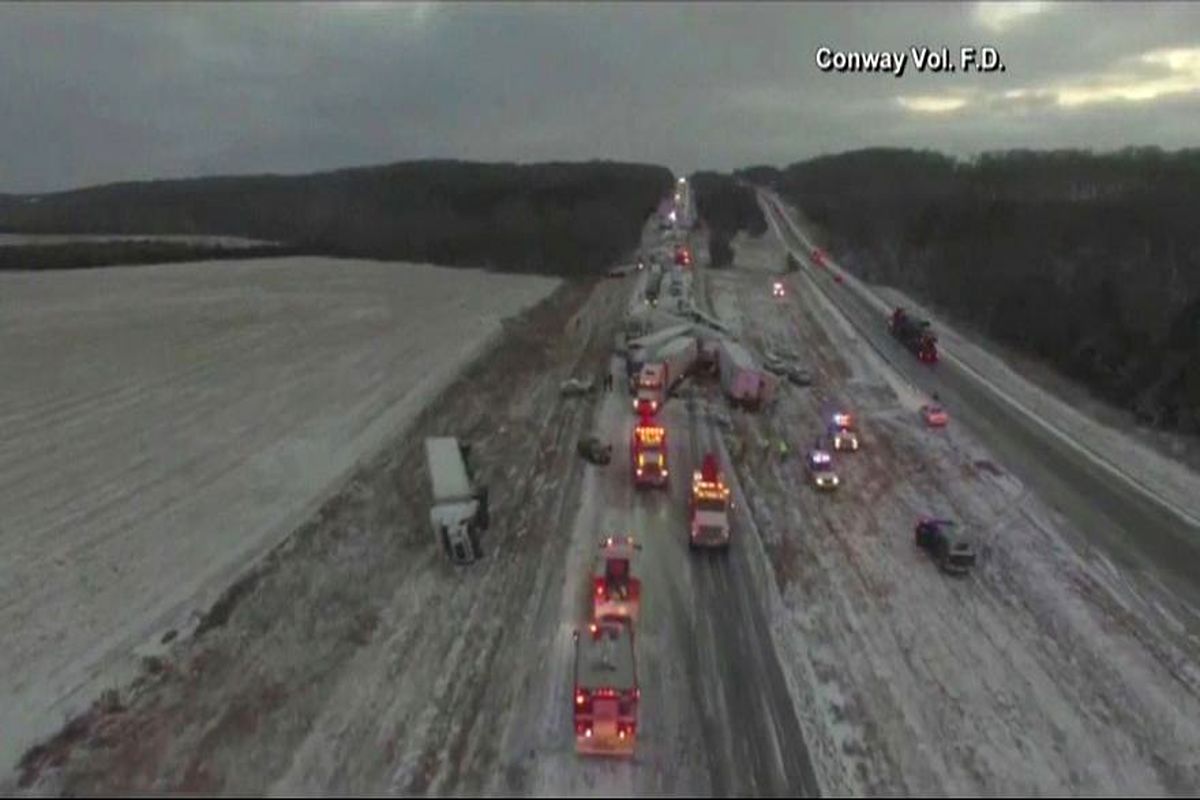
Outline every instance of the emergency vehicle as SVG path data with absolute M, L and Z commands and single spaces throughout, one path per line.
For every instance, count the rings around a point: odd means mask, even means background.
M 643 416 L 633 430 L 631 453 L 632 464 L 635 486 L 647 486 L 666 487 L 668 478 L 667 457 L 667 439 L 665 427 L 655 423 L 648 417 Z
M 714 454 L 708 452 L 703 459 L 702 468 L 693 473 L 691 500 L 691 517 L 689 537 L 689 546 L 693 548 L 702 547 L 728 548 L 731 538 L 728 510 L 732 507 L 729 488 L 725 485 Z
M 593 622 L 583 631 L 575 631 L 574 691 L 572 697 L 576 750 L 581 754 L 631 756 L 635 749 L 640 691 L 638 686 L 632 626 L 619 619 L 608 618 Z
M 633 573 L 634 554 L 642 548 L 631 536 L 610 536 L 600 541 L 600 553 L 593 571 L 593 618 L 618 617 L 636 621 L 640 607 L 640 596 L 641 582 Z
M 833 445 L 834 451 L 858 451 L 860 443 L 857 432 L 855 416 L 851 412 L 838 411 L 831 414 L 829 427 Z

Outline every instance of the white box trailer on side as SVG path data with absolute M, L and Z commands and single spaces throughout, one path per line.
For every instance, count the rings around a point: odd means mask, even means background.
M 470 563 L 483 556 L 478 537 L 488 524 L 487 489 L 475 487 L 468 471 L 467 452 L 454 437 L 439 437 L 425 439 L 425 445 L 433 499 L 430 514 L 433 531 L 452 562 L 463 564 Z
M 672 340 L 661 347 L 657 354 L 657 360 L 665 365 L 666 371 L 666 389 L 668 390 L 682 379 L 692 368 L 697 360 L 698 348 L 696 339 L 688 334 Z
M 759 407 L 772 399 L 778 383 L 777 378 L 761 368 L 751 354 L 739 344 L 728 339 L 721 339 L 717 350 L 719 375 L 723 390 L 734 403 L 751 407 Z

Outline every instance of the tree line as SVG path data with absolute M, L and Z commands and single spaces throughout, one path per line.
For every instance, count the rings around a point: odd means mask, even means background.
M 121 183 L 38 196 L 0 196 L 0 232 L 43 233 L 230 236 L 279 242 L 299 251 L 338 256 L 396 260 L 575 276 L 595 274 L 636 249 L 644 222 L 672 185 L 672 173 L 665 167 L 611 162 L 516 164 L 451 161 L 418 161 L 297 176 L 264 175 Z
M 709 237 L 710 264 L 715 267 L 725 267 L 733 263 L 733 253 L 730 242 L 741 229 L 756 237 L 767 231 L 767 223 L 757 202 L 753 188 L 727 174 L 712 172 L 698 172 L 691 178 L 691 188 L 694 193 L 697 211 L 707 226 Z
M 808 217 L 833 255 L 859 277 L 900 288 L 949 317 L 1051 364 L 1110 402 L 1131 410 L 1143 421 L 1167 429 L 1200 433 L 1200 228 L 1195 221 L 1200 202 L 1200 149 L 1167 152 L 1154 148 L 1133 148 L 1103 155 L 1081 150 L 993 152 L 965 161 L 928 151 L 873 149 L 814 159 L 783 168 L 757 167 L 737 172 L 738 177 L 773 187 Z

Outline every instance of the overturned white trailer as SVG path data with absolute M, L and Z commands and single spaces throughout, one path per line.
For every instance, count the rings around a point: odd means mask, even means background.
M 771 402 L 777 389 L 778 379 L 760 366 L 756 360 L 742 345 L 727 338 L 720 338 L 716 344 L 717 365 L 722 388 L 733 404 L 756 410 Z

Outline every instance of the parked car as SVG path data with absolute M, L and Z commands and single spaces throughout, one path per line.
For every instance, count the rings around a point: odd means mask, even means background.
M 930 552 L 938 564 L 944 571 L 955 574 L 964 574 L 976 564 L 976 553 L 974 543 L 964 529 L 952 520 L 923 517 L 916 523 L 914 535 L 917 546 Z
M 612 445 L 604 443 L 597 435 L 587 435 L 578 442 L 578 452 L 581 457 L 594 464 L 605 465 L 611 462 L 612 452 Z

